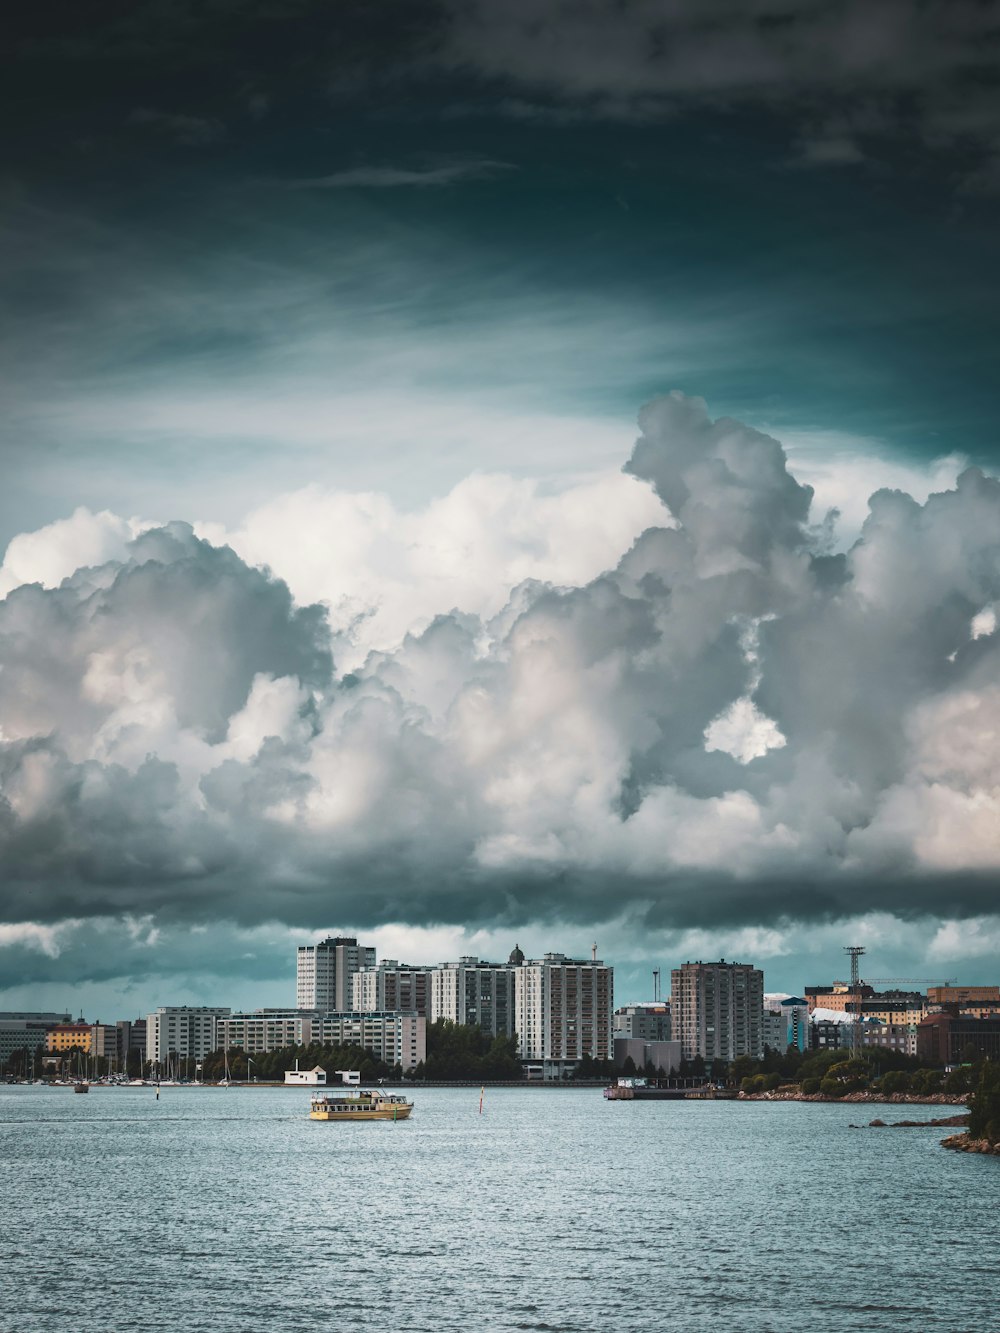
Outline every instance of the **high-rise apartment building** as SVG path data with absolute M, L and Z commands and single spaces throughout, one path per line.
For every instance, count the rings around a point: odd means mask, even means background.
M 518 965 L 489 963 L 472 956 L 463 956 L 455 963 L 444 963 L 430 974 L 430 1017 L 432 1022 L 441 1019 L 465 1025 L 477 1025 L 490 1036 L 511 1036 L 516 1031 L 514 989 Z
M 359 946 L 357 939 L 352 937 L 330 937 L 315 945 L 298 947 L 297 954 L 296 1008 L 301 1009 L 344 1012 L 352 1010 L 352 978 L 362 968 L 374 968 L 376 963 L 375 947 Z
M 351 1009 L 356 1012 L 387 1012 L 410 1011 L 429 1017 L 431 982 L 435 969 L 401 964 L 394 960 L 384 960 L 374 968 L 365 967 L 356 972 L 352 979 Z
M 602 1060 L 612 1058 L 613 968 L 594 957 L 590 960 L 573 960 L 559 953 L 548 953 L 540 960 L 525 961 L 514 968 L 514 1019 L 522 1058 L 529 1076 L 556 1079 L 573 1070 L 585 1055 Z
M 684 1058 L 690 1060 L 699 1056 L 706 1060 L 720 1059 L 730 1061 L 743 1054 L 759 1059 L 763 1053 L 763 972 L 750 965 L 721 961 L 712 963 L 689 962 L 671 972 L 671 1004 L 673 1037 L 681 1042 Z

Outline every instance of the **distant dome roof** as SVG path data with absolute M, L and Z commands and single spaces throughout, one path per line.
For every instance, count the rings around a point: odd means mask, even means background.
M 525 956 L 516 943 L 515 946 L 509 956 L 508 964 L 518 966 L 524 963 Z

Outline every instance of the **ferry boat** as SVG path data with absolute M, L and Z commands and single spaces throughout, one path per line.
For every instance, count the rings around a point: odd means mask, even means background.
M 349 1093 L 317 1095 L 311 1099 L 310 1119 L 328 1121 L 404 1120 L 410 1116 L 414 1104 L 399 1095 L 386 1093 L 380 1090 L 359 1090 Z

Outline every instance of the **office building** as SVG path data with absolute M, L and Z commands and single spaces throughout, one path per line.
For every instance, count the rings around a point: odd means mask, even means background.
M 969 1059 L 985 1056 L 995 1061 L 1000 1060 L 1000 1016 L 988 1018 L 975 1018 L 948 1012 L 937 1012 L 927 1015 L 917 1026 L 917 1056 L 930 1065 L 957 1065 Z
M 351 1010 L 357 1012 L 382 1012 L 411 1011 L 429 1018 L 431 981 L 435 969 L 401 964 L 394 960 L 384 960 L 374 968 L 366 967 L 355 972 L 352 979 Z
M 228 1007 L 161 1006 L 146 1018 L 147 1060 L 158 1065 L 164 1063 L 168 1055 L 197 1060 L 219 1048 L 217 1033 L 217 1022 L 232 1013 Z
M 591 960 L 574 960 L 561 953 L 548 953 L 542 959 L 526 961 L 514 967 L 514 1022 L 519 1041 L 520 1054 L 528 1078 L 557 1079 L 572 1072 L 585 1055 L 603 1061 L 613 1057 L 612 1032 L 613 968 L 596 959 L 596 947 Z
M 50 1028 L 71 1023 L 71 1015 L 64 1013 L 25 1011 L 0 1011 L 0 1067 L 4 1066 L 16 1052 L 28 1051 L 29 1056 L 33 1056 L 39 1046 L 47 1050 L 47 1034 Z
M 376 964 L 376 951 L 374 947 L 359 946 L 356 937 L 330 937 L 315 945 L 298 947 L 297 955 L 296 1009 L 346 1012 L 352 1010 L 352 978 L 362 968 L 374 968 Z
M 441 1019 L 464 1025 L 477 1025 L 489 1036 L 512 1036 L 515 1031 L 514 979 L 517 969 L 516 965 L 484 962 L 473 956 L 464 956 L 455 963 L 446 963 L 430 972 L 430 1021 Z
M 750 965 L 720 961 L 711 963 L 689 962 L 671 972 L 671 1007 L 674 1039 L 680 1040 L 685 1059 L 723 1060 L 728 1062 L 743 1054 L 759 1059 L 763 1054 L 763 972 Z

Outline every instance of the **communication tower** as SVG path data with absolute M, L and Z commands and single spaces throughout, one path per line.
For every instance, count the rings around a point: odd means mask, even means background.
M 844 950 L 850 956 L 851 974 L 850 991 L 854 1004 L 854 1021 L 851 1027 L 851 1050 L 852 1058 L 857 1059 L 860 1053 L 862 1032 L 860 1027 L 861 1017 L 861 1004 L 859 959 L 867 950 L 861 946 L 846 946 Z

